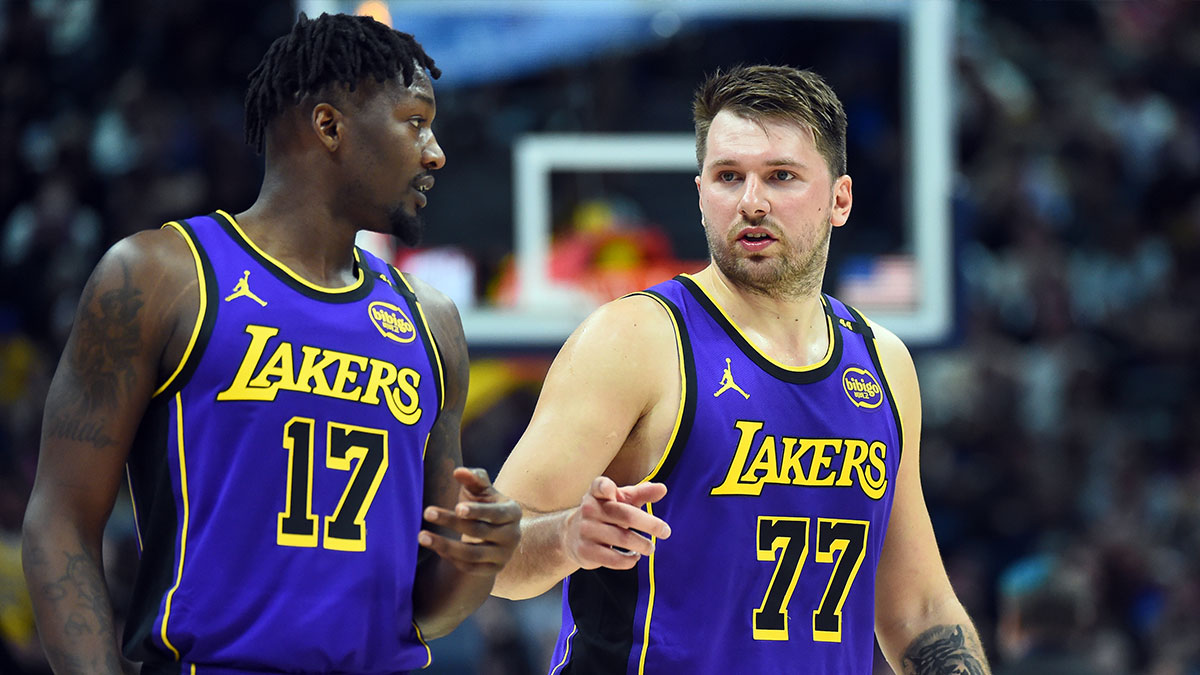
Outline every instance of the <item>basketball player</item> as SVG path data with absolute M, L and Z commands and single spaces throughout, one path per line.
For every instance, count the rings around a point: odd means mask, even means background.
M 494 490 L 484 471 L 462 468 L 459 432 L 467 385 L 467 351 L 457 311 L 445 295 L 353 246 L 357 230 L 393 233 L 409 245 L 418 241 L 420 210 L 445 159 L 431 128 L 436 109 L 432 81 L 441 73 L 413 38 L 362 16 L 300 17 L 290 34 L 276 41 L 252 75 L 246 102 L 247 140 L 266 154 L 266 176 L 256 203 L 235 217 L 223 211 L 170 223 L 119 242 L 101 259 L 88 284 L 48 397 L 37 477 L 25 520 L 24 563 L 42 640 L 58 673 L 118 673 L 121 669 L 101 555 L 102 532 L 122 480 L 130 481 L 141 557 L 123 640 L 125 656 L 143 663 L 141 673 L 395 673 L 426 666 L 431 656 L 425 641 L 448 633 L 484 600 L 518 540 L 520 507 Z
M 897 336 L 821 291 L 831 230 L 846 224 L 852 205 L 851 178 L 846 174 L 844 110 L 833 91 L 814 73 L 788 68 L 756 66 L 720 72 L 701 85 L 695 98 L 699 204 L 712 262 L 708 267 L 605 305 L 588 318 L 568 340 L 552 366 L 530 425 L 497 477 L 497 486 L 526 510 L 518 552 L 498 578 L 494 593 L 509 598 L 536 597 L 564 578 L 563 622 L 551 673 L 871 673 L 875 635 L 893 668 L 905 673 L 988 672 L 976 632 L 946 579 L 920 489 L 918 445 L 921 414 L 914 363 Z

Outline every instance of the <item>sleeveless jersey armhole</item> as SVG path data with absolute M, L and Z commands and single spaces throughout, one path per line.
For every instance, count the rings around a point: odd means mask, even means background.
M 188 246 L 193 258 L 198 283 L 199 297 L 198 309 L 193 328 L 183 355 L 173 371 L 155 391 L 152 398 L 176 392 L 181 388 L 199 362 L 204 343 L 211 331 L 215 316 L 216 307 L 211 297 L 216 288 L 211 265 L 201 249 L 197 244 L 195 234 L 186 221 L 172 221 L 162 225 L 163 230 L 169 228 L 178 232 Z
M 421 304 L 414 290 L 402 273 L 392 265 L 387 265 L 393 280 L 392 287 L 408 301 L 413 310 L 413 320 L 423 339 L 429 360 L 437 375 L 438 410 L 440 414 L 444 407 L 445 393 L 445 374 L 441 356 L 434 336 L 426 318 Z
M 659 293 L 651 290 L 646 290 L 633 293 L 624 297 L 641 296 L 651 298 L 663 308 L 672 322 L 678 362 L 680 382 L 680 397 L 675 422 L 663 453 L 655 467 L 640 482 L 648 482 L 652 480 L 663 481 L 670 473 L 687 443 L 694 420 L 696 404 L 696 382 L 692 349 L 685 322 L 678 307 L 667 298 Z
M 862 335 L 872 362 L 880 377 L 880 384 L 884 388 L 889 405 L 895 421 L 897 434 L 900 444 L 900 454 L 902 459 L 905 445 L 904 429 L 900 412 L 879 354 L 878 343 L 877 339 L 869 321 L 856 309 L 843 303 L 843 305 L 853 318 Z

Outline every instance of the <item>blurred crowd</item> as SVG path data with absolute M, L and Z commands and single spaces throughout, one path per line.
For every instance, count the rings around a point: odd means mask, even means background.
M 1200 673 L 1200 355 L 1196 340 L 1200 282 L 1200 4 L 1161 2 L 968 3 L 960 6 L 955 214 L 960 259 L 962 336 L 958 345 L 917 355 L 925 406 L 923 461 L 926 491 L 949 570 L 1001 663 L 1067 650 L 1095 672 Z M 1057 570 L 1079 580 L 1069 598 L 1076 609 L 1053 623 L 1061 628 L 1006 641 L 1005 622 L 1027 596 L 1053 592 Z
M 1200 2 L 1145 0 L 1136 2 L 960 2 L 957 13 L 955 228 L 959 320 L 957 333 L 943 344 L 915 350 L 925 409 L 922 449 L 926 497 L 952 581 L 976 621 L 998 672 L 1200 674 L 1200 355 L 1196 340 L 1200 290 Z M 244 209 L 256 194 L 262 166 L 242 142 L 241 99 L 247 74 L 273 38 L 289 28 L 296 8 L 285 0 L 257 3 L 253 11 L 232 0 L 127 1 L 6 0 L 0 6 L 0 673 L 44 672 L 20 571 L 19 526 L 35 468 L 44 397 L 83 283 L 108 245 L 134 231 L 215 208 Z M 496 601 L 454 636 L 442 672 L 527 673 L 544 668 L 544 642 L 555 616 Z M 483 363 L 471 383 L 487 396 L 467 418 L 464 446 L 494 472 L 529 416 L 548 354 Z M 493 148 L 493 164 L 508 167 L 507 146 L 494 142 L 506 129 L 541 125 L 534 113 L 517 120 L 520 88 L 440 95 L 439 136 Z M 114 594 L 125 593 L 132 564 L 129 515 L 119 507 L 112 528 L 110 564 Z M 606 117 L 602 106 L 586 118 L 551 114 L 541 120 L 554 130 L 588 128 Z M 595 81 L 620 93 L 642 77 L 608 65 Z M 662 96 L 685 131 L 689 81 Z M 470 152 L 448 153 L 462 180 L 479 170 Z M 484 286 L 501 257 L 490 249 L 475 252 Z M 502 112 L 481 126 L 466 113 L 490 106 Z M 854 249 L 854 232 L 849 227 L 835 235 L 836 247 Z M 566 93 L 583 86 L 556 72 Z

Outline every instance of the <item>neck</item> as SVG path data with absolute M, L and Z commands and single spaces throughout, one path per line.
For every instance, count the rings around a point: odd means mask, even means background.
M 316 285 L 335 288 L 351 284 L 357 278 L 353 249 L 357 228 L 348 220 L 335 213 L 331 206 L 331 200 L 323 199 L 321 191 L 312 189 L 320 182 L 283 179 L 277 172 L 268 171 L 257 199 L 251 207 L 235 216 L 240 227 L 257 246 L 293 271 Z
M 715 264 L 710 265 L 692 277 L 728 315 L 758 349 L 775 360 L 793 367 L 804 367 L 819 362 L 827 353 L 830 339 L 827 320 L 819 291 L 797 296 L 782 297 L 767 295 L 740 286 L 721 273 Z

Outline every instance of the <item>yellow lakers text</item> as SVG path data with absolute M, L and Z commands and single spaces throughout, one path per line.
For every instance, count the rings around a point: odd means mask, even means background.
M 740 495 L 759 496 L 765 485 L 788 485 L 818 487 L 851 487 L 857 485 L 865 495 L 874 500 L 881 498 L 886 492 L 888 480 L 886 463 L 887 447 L 884 442 L 834 438 L 811 439 L 761 433 L 764 422 L 739 420 L 734 424 L 740 435 L 730 466 L 722 483 L 710 490 L 710 495 Z
M 387 361 L 306 345 L 300 345 L 300 361 L 297 369 L 295 349 L 291 342 L 279 340 L 272 346 L 271 341 L 279 332 L 278 328 L 248 324 L 245 329 L 251 340 L 231 384 L 216 397 L 220 401 L 273 401 L 280 390 L 303 392 L 319 396 L 377 405 L 382 400 L 395 418 L 405 425 L 415 425 L 422 415 L 418 390 L 421 374 L 412 368 L 400 368 Z M 361 374 L 367 374 L 365 385 L 357 385 Z M 332 370 L 332 382 L 328 377 Z

